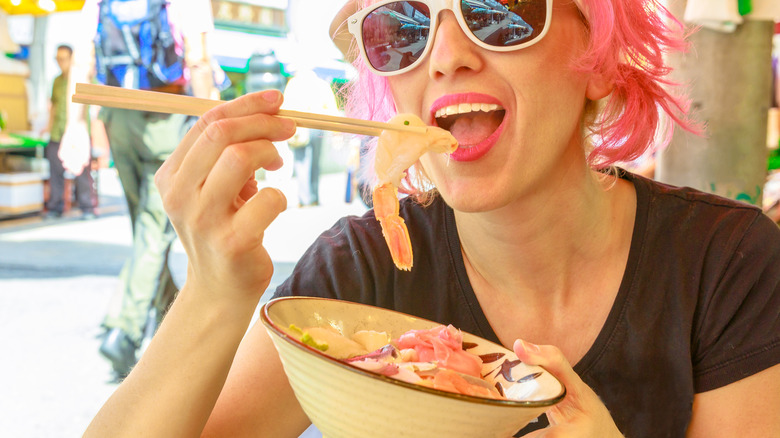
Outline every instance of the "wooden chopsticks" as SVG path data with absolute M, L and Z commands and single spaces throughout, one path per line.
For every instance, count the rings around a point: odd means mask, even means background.
M 174 94 L 141 90 L 126 89 L 117 87 L 83 83 L 77 83 L 75 93 L 72 97 L 73 102 L 87 104 L 126 109 L 166 113 L 173 113 L 200 116 L 217 105 L 224 103 L 224 101 L 199 98 Z M 288 118 L 294 120 L 299 127 L 374 136 L 379 136 L 383 130 L 394 130 L 424 134 L 428 130 L 424 127 L 401 125 L 319 114 L 288 110 L 279 110 L 276 116 Z

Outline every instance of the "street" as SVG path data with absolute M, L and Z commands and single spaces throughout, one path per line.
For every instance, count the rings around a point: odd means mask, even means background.
M 119 183 L 113 170 L 101 170 L 99 182 L 99 218 L 89 221 L 81 221 L 76 211 L 60 219 L 44 221 L 37 216 L 0 220 L 0 363 L 0 437 L 80 437 L 96 412 L 117 386 L 110 382 L 110 366 L 98 353 L 100 325 L 110 298 L 118 286 L 117 276 L 131 249 L 130 219 L 127 215 Z M 267 230 L 265 245 L 272 257 L 276 269 L 269 291 L 286 278 L 297 260 L 317 235 L 332 225 L 339 217 L 349 214 L 362 214 L 367 210 L 359 199 L 348 205 L 344 200 L 346 174 L 325 174 L 320 182 L 321 206 L 297 209 L 295 180 L 284 181 L 277 186 L 288 196 L 288 208 Z M 186 279 L 187 256 L 178 241 L 172 253 L 170 265 L 178 285 Z

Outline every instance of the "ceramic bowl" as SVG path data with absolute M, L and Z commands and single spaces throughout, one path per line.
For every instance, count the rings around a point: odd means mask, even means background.
M 435 437 L 466 438 L 510 437 L 565 396 L 565 387 L 543 368 L 522 364 L 511 350 L 463 331 L 463 343 L 467 350 L 483 358 L 483 375 L 489 383 L 500 385 L 508 400 L 497 400 L 451 393 L 408 383 L 364 370 L 336 359 L 299 341 L 289 327 L 332 327 L 347 337 L 359 330 L 386 331 L 393 340 L 411 329 L 428 329 L 441 324 L 398 312 L 362 304 L 320 298 L 288 297 L 269 301 L 261 308 L 261 318 L 278 351 L 286 374 L 297 398 L 306 414 L 325 438 L 406 437 L 430 438 Z

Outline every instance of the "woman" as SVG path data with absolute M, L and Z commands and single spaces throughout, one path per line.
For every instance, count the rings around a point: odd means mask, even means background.
M 409 226 L 416 259 L 411 273 L 396 271 L 373 216 L 345 218 L 315 242 L 277 294 L 310 293 L 366 302 L 418 314 L 511 346 L 522 360 L 545 367 L 567 385 L 567 398 L 547 413 L 551 427 L 542 421 L 519 433 L 529 436 L 780 436 L 780 268 L 780 231 L 758 209 L 687 189 L 677 189 L 609 168 L 611 162 L 634 159 L 648 148 L 658 122 L 656 106 L 671 114 L 681 105 L 658 85 L 667 71 L 661 60 L 662 51 L 683 45 L 652 11 L 661 10 L 654 2 L 569 0 L 519 2 L 514 6 L 535 8 L 512 16 L 510 22 L 529 30 L 516 39 L 503 33 L 502 42 L 517 41 L 512 51 L 496 48 L 490 29 L 468 28 L 459 2 L 431 1 L 379 6 L 411 16 L 429 8 L 431 30 L 410 48 L 405 40 L 375 41 L 378 35 L 392 35 L 391 29 L 362 26 L 369 48 L 361 47 L 362 83 L 354 88 L 353 103 L 362 96 L 373 116 L 382 120 L 394 111 L 415 113 L 428 123 L 447 127 L 461 144 L 452 157 L 424 155 L 420 170 L 438 189 L 424 207 L 411 196 L 401 201 L 401 214 Z M 257 190 L 252 177 L 256 168 L 277 169 L 282 163 L 271 143 L 293 135 L 292 123 L 271 116 L 281 105 L 279 94 L 272 91 L 239 98 L 206 114 L 156 176 L 168 210 L 190 258 L 187 282 L 142 360 L 93 421 L 89 433 L 224 436 L 297 436 L 309 423 L 292 394 L 263 326 L 255 326 L 241 341 L 264 287 L 270 283 L 272 264 L 262 245 L 263 230 L 285 207 L 285 198 L 275 189 Z M 487 113 L 467 112 L 447 120 L 435 117 L 438 109 L 462 103 L 496 103 L 501 108 Z M 399 51 L 414 51 L 412 63 L 401 67 L 385 44 Z M 607 97 L 603 119 L 595 118 L 596 102 Z M 371 17 L 371 9 L 364 9 L 358 17 Z M 590 137 L 600 146 L 590 151 Z

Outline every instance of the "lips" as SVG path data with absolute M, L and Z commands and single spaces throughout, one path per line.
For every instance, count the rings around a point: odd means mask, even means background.
M 498 100 L 490 96 L 477 93 L 468 93 L 466 94 L 448 95 L 436 100 L 432 106 L 432 112 L 438 126 L 449 131 L 458 141 L 459 147 L 450 157 L 456 161 L 474 161 L 485 155 L 496 143 L 504 127 L 505 110 Z

